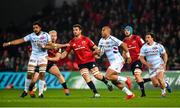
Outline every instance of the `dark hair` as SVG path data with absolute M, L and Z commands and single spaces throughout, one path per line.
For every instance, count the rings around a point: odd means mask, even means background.
M 34 22 L 33 25 L 37 25 L 42 28 L 42 26 L 40 22 Z
M 81 30 L 82 30 L 82 26 L 80 24 L 76 24 L 72 26 L 74 27 L 72 28 L 77 27 Z
M 151 35 L 151 36 L 155 41 L 155 34 L 152 32 L 147 32 L 146 35 Z

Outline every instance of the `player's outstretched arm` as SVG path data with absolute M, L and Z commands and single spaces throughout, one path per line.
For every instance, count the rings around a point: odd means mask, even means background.
M 127 63 L 131 63 L 131 59 L 129 51 L 127 45 L 124 43 L 123 42 L 120 46 L 121 46 L 123 50 L 123 54 L 124 52 L 127 60 Z
M 65 44 L 55 44 L 52 46 L 59 48 L 67 47 L 71 45 L 67 43 Z
M 22 39 L 17 39 L 9 42 L 3 43 L 3 47 L 6 47 L 12 45 L 16 45 L 26 42 L 24 39 L 25 38 L 20 38 Z

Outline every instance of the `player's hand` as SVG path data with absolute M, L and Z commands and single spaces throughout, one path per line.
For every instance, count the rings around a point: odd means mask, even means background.
M 6 47 L 10 45 L 10 42 L 5 42 L 7 43 L 3 43 L 3 47 Z
M 129 65 L 131 63 L 132 59 L 130 57 L 126 59 L 126 61 Z
M 37 46 L 41 48 L 44 48 L 45 46 L 39 43 L 37 43 Z
M 145 65 L 149 68 L 151 68 L 153 65 L 149 63 L 148 63 Z
M 166 69 L 166 64 L 161 64 L 161 65 L 164 69 L 165 71 Z
M 63 45 L 66 47 L 70 46 L 70 44 L 68 43 Z
M 95 49 L 93 52 L 94 55 L 100 55 L 101 52 L 100 49 Z

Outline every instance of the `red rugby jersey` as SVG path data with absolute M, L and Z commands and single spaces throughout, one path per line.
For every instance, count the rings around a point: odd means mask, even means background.
M 72 50 L 73 50 L 76 57 L 76 62 L 79 64 L 83 64 L 91 62 L 95 62 L 95 58 L 93 54 L 92 50 L 91 50 L 94 45 L 94 44 L 89 38 L 82 35 L 78 38 L 76 37 L 74 38 L 69 42 L 70 46 L 66 48 L 66 50 L 68 53 Z
M 132 61 L 132 63 L 137 60 L 139 59 L 139 55 L 140 51 L 141 48 L 144 43 L 144 40 L 138 35 L 131 35 L 129 39 L 129 37 L 127 37 L 122 41 L 127 44 L 128 50 L 129 50 Z

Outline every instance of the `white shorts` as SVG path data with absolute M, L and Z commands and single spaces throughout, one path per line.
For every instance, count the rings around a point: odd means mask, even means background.
M 31 55 L 29 61 L 28 65 L 38 66 L 42 64 L 47 64 L 48 60 L 47 60 L 46 56 L 37 56 Z
M 115 63 L 109 64 L 111 65 L 107 68 L 109 68 L 117 72 L 117 73 L 121 73 L 121 69 L 123 68 L 124 64 L 124 62 L 120 62 L 122 63 Z
M 155 76 L 160 72 L 165 72 L 164 68 L 162 67 L 164 66 L 160 66 L 157 68 L 149 69 L 149 73 L 150 77 L 151 78 Z

